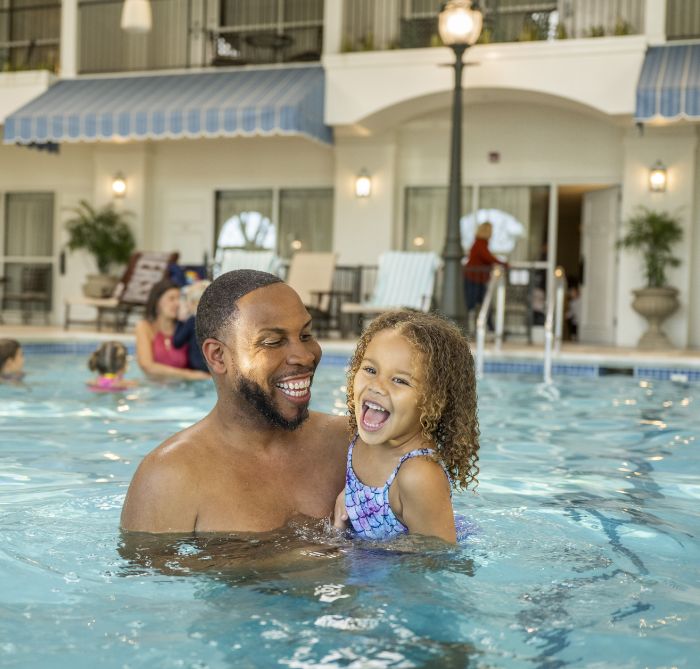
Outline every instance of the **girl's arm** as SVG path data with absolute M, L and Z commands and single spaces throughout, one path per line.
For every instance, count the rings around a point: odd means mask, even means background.
M 343 530 L 349 527 L 349 519 L 345 503 L 345 489 L 341 490 L 341 491 L 336 499 L 333 517 L 333 527 Z
M 153 361 L 152 342 L 153 337 L 151 327 L 147 320 L 142 320 L 137 323 L 136 328 L 136 354 L 138 365 L 146 375 L 164 378 L 171 378 L 187 380 L 197 380 L 210 379 L 209 375 L 201 371 L 182 368 L 176 368 Z
M 421 457 L 411 459 L 403 464 L 395 480 L 398 498 L 395 510 L 396 514 L 412 534 L 437 537 L 449 543 L 456 544 L 456 533 L 454 515 L 450 495 L 450 485 L 447 477 L 441 466 L 428 458 Z

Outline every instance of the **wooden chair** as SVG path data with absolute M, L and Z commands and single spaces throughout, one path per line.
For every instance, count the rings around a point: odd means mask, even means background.
M 99 332 L 105 323 L 105 316 L 111 316 L 113 326 L 116 331 L 122 331 L 126 326 L 129 317 L 133 311 L 144 308 L 153 285 L 169 276 L 169 266 L 177 261 L 179 254 L 175 252 L 136 252 L 132 256 L 125 272 L 111 297 L 103 298 L 77 297 L 65 300 L 65 310 L 64 329 L 69 329 L 70 324 L 83 324 L 94 325 Z M 76 306 L 96 308 L 96 318 L 91 320 L 79 320 L 71 317 L 71 309 Z
M 19 302 L 22 315 L 22 322 L 26 324 L 30 322 L 35 306 L 43 306 L 44 321 L 48 325 L 51 308 L 51 293 L 52 265 L 24 265 L 21 270 L 19 290 L 13 293 L 11 289 L 3 294 L 3 306 L 10 302 Z

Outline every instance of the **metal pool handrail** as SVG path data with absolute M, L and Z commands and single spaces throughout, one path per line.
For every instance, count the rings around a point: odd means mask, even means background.
M 492 271 L 487 290 L 476 321 L 476 333 L 477 337 L 476 354 L 476 372 L 477 378 L 483 377 L 484 364 L 485 332 L 488 312 L 494 293 L 497 293 L 496 334 L 495 345 L 497 350 L 500 350 L 503 336 L 505 301 L 505 292 L 504 273 L 500 266 L 496 266 Z
M 547 305 L 547 312 L 545 322 L 545 327 L 544 370 L 543 373 L 545 384 L 552 384 L 552 360 L 553 354 L 558 354 L 560 350 L 560 345 L 562 334 L 564 299 L 564 295 L 566 284 L 565 273 L 562 267 L 558 266 L 554 272 L 554 281 L 555 285 L 554 290 L 550 295 Z

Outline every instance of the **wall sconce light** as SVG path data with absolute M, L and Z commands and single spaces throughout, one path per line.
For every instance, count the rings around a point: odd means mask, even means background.
M 371 177 L 364 168 L 357 176 L 355 180 L 355 195 L 359 198 L 366 198 L 370 196 L 372 187 Z
M 117 173 L 113 178 L 111 187 L 114 197 L 120 198 L 125 196 L 126 190 L 126 184 L 125 177 L 121 173 Z
M 152 15 L 149 0 L 125 0 L 123 5 L 121 17 L 121 29 L 129 33 L 141 34 L 150 32 L 152 25 Z
M 658 159 L 650 169 L 649 174 L 649 189 L 653 192 L 665 192 L 667 187 L 667 170 L 664 164 Z

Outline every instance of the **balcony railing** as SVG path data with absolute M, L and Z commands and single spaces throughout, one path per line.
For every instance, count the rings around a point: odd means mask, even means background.
M 479 4 L 484 14 L 484 25 L 479 43 L 516 42 L 616 35 L 640 34 L 643 30 L 645 0 L 482 0 Z M 437 27 L 437 17 L 442 3 L 437 0 L 384 0 L 380 3 L 373 0 L 345 0 L 342 52 L 428 47 L 441 45 Z
M 85 73 L 155 70 L 215 66 L 227 66 L 321 60 L 323 33 L 323 0 L 286 0 L 282 2 L 261 2 L 257 0 L 223 0 L 215 4 L 193 0 L 151 0 L 153 18 L 151 31 L 146 34 L 127 34 L 119 28 L 123 0 L 83 0 L 79 5 L 80 38 L 79 71 Z
M 61 16 L 61 0 L 55 0 L 41 3 L 12 5 L 8 8 L 0 8 L 0 71 L 9 71 L 47 69 L 54 72 L 58 70 L 59 63 Z

